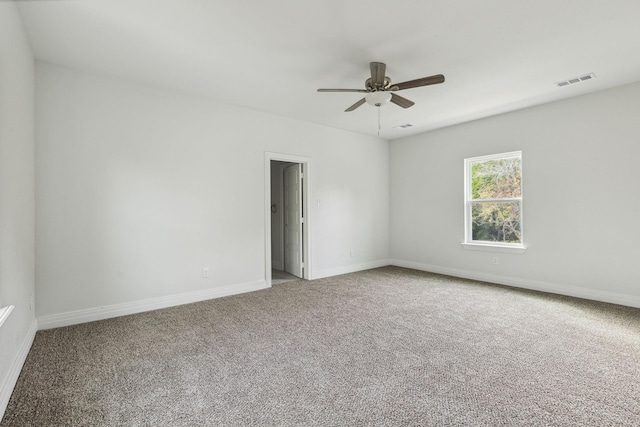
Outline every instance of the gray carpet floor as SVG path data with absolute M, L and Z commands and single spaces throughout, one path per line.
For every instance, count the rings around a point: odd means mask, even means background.
M 640 426 L 640 310 L 631 308 L 492 285 L 394 267 L 383 268 L 308 282 L 300 280 L 277 285 L 267 290 L 97 322 L 38 332 L 0 426 L 470 426 Z

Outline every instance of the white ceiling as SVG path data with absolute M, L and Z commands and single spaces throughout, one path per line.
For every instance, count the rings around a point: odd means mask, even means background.
M 381 107 L 381 138 L 392 139 L 504 112 L 603 89 L 640 80 L 640 0 L 451 0 L 443 1 L 409 0 L 388 1 L 372 0 L 55 0 L 31 1 L 17 1 L 37 59 L 69 67 L 206 96 L 225 102 L 300 120 L 371 135 L 378 134 L 377 108 L 366 104 L 349 114 L 343 111 L 363 96 L 357 93 L 316 93 L 317 88 L 363 88 L 371 60 L 387 63 L 387 75 L 396 83 L 441 73 L 447 77 L 444 84 L 404 90 L 399 94 L 416 102 L 415 106 L 405 110 L 392 104 Z M 593 72 L 598 78 L 558 89 L 553 83 Z M 410 129 L 392 129 L 406 123 L 414 124 Z

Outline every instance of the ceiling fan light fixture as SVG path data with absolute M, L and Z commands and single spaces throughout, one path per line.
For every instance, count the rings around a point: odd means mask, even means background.
M 368 93 L 365 97 L 366 102 L 371 105 L 379 107 L 386 104 L 390 102 L 392 95 L 391 93 L 384 91 L 377 91 Z

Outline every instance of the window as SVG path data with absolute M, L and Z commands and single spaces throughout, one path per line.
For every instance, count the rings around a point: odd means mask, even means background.
M 8 306 L 4 307 L 0 307 L 0 327 L 8 317 L 12 310 L 13 310 L 14 306 Z
M 522 158 L 521 151 L 501 154 L 465 159 L 465 248 L 476 249 L 480 246 L 492 248 L 517 249 L 524 249 L 522 227 Z

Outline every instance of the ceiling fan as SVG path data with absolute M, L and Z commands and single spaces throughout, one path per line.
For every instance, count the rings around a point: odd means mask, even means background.
M 360 100 L 345 110 L 346 113 L 354 110 L 365 103 L 379 107 L 389 102 L 391 102 L 403 108 L 408 108 L 414 105 L 415 103 L 392 92 L 401 90 L 424 86 L 443 83 L 446 78 L 441 74 L 421 78 L 396 84 L 392 84 L 391 79 L 385 75 L 386 69 L 386 64 L 378 62 L 370 62 L 371 77 L 365 81 L 365 89 L 318 89 L 318 92 L 353 92 L 366 93 L 365 97 Z

